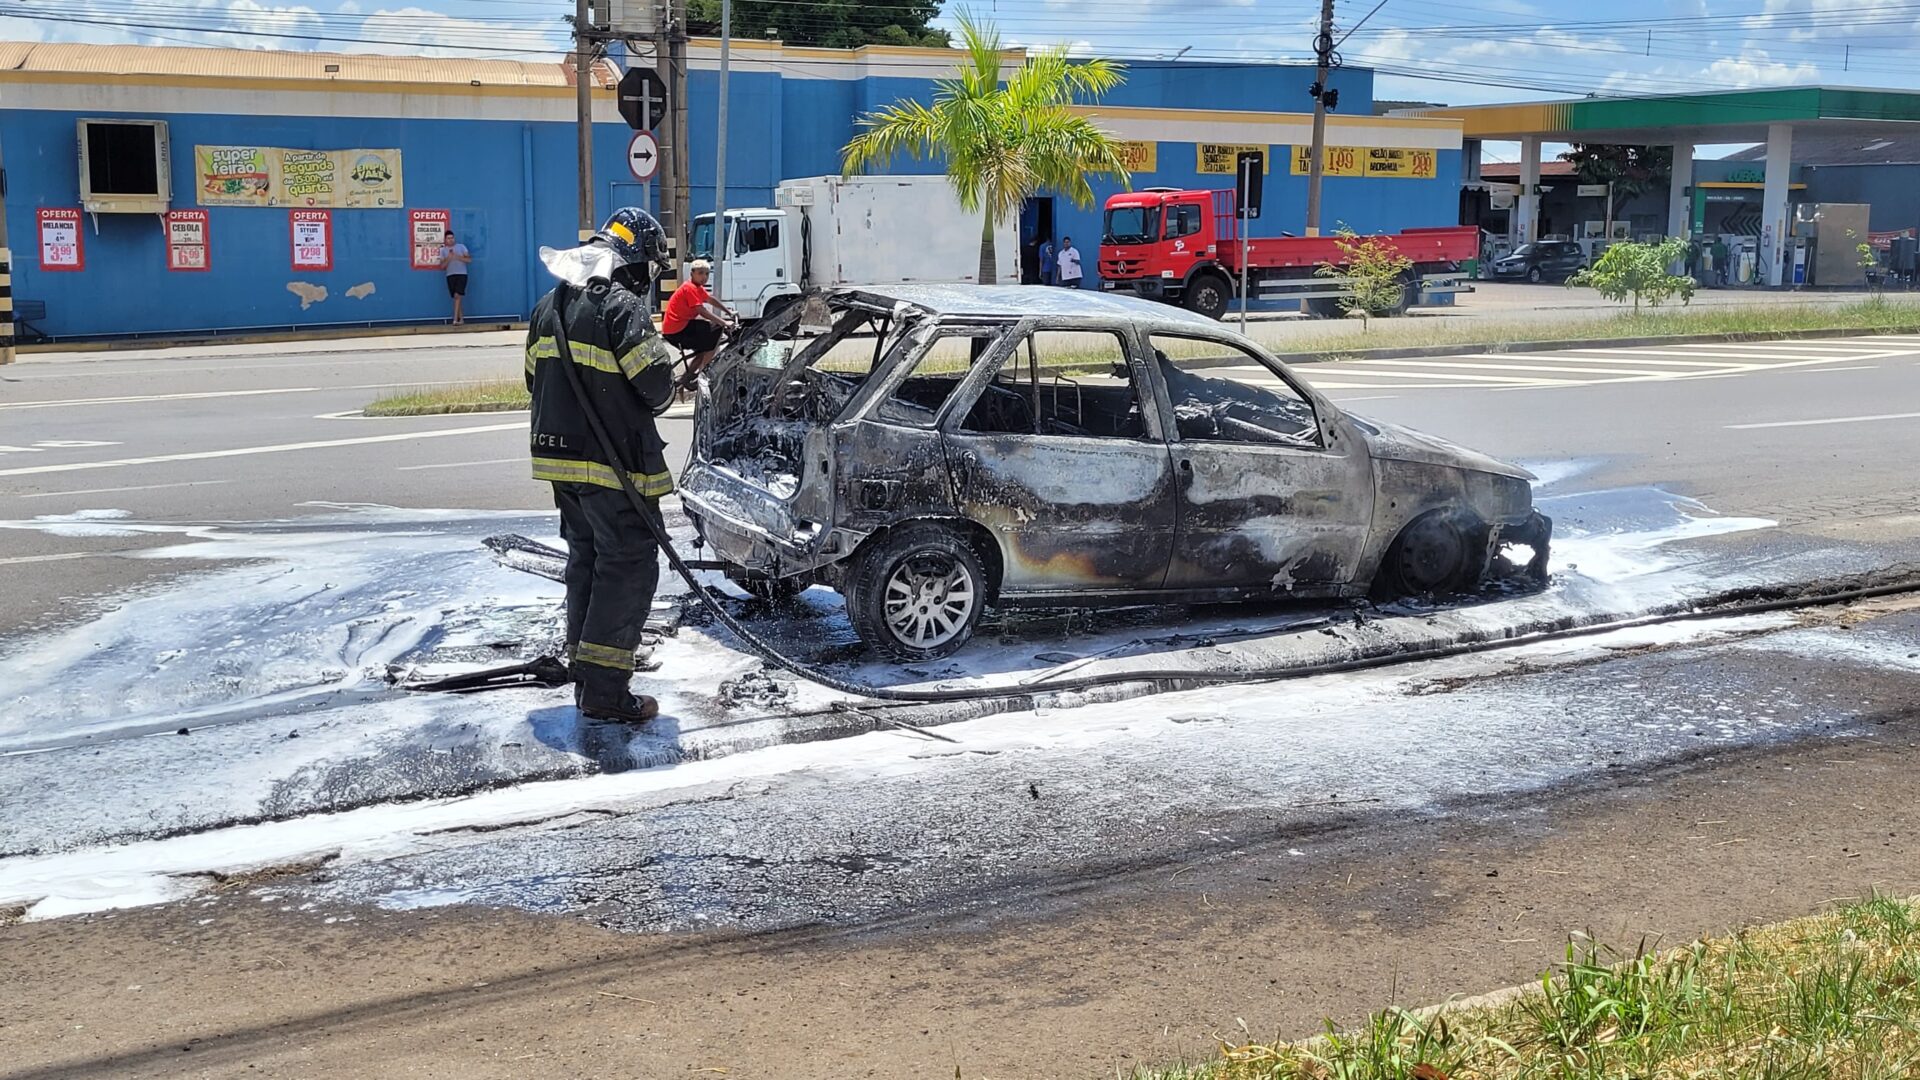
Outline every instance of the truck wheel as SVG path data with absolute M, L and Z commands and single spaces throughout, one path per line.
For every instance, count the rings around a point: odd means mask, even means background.
M 1187 286 L 1184 298 L 1184 306 L 1195 312 L 1216 320 L 1223 319 L 1228 309 L 1232 295 L 1231 285 L 1216 274 L 1206 273 L 1198 276 Z
M 847 609 L 861 639 L 890 657 L 905 661 L 924 661 L 952 655 L 968 642 L 985 607 L 988 583 L 982 562 L 965 538 L 948 525 L 925 521 L 896 529 L 863 554 L 847 585 Z
M 1372 592 L 1376 600 L 1451 592 L 1461 588 L 1471 567 L 1473 552 L 1471 530 L 1463 527 L 1456 515 L 1446 511 L 1433 511 L 1419 517 L 1405 527 L 1390 546 L 1375 576 Z

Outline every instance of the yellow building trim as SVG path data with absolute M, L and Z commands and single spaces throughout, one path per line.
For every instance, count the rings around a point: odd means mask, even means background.
M 1305 113 L 1094 105 L 1069 106 L 1074 114 L 1090 117 L 1109 117 L 1117 119 L 1168 120 L 1174 121 L 1191 120 L 1242 123 L 1275 123 L 1311 121 L 1311 113 Z M 1329 116 L 1330 124 L 1348 128 L 1367 127 L 1445 131 L 1459 128 L 1459 122 L 1454 119 L 1369 116 Z
M 228 77 L 196 75 L 138 74 L 106 76 L 80 72 L 0 71 L 0 83 L 127 87 L 142 86 L 239 91 L 282 91 L 395 94 L 476 97 L 573 99 L 576 93 L 572 86 L 536 86 L 493 84 L 480 85 L 394 81 L 355 81 L 319 78 Z M 616 91 L 596 85 L 589 90 L 595 99 L 612 100 Z

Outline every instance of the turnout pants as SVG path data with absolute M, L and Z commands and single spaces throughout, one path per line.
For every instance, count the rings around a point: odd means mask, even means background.
M 576 686 L 576 701 L 586 708 L 624 707 L 629 701 L 634 658 L 658 583 L 658 548 L 652 532 L 621 490 L 576 483 L 553 483 L 554 495 L 568 552 L 565 574 L 568 661 Z M 648 501 L 657 514 L 657 499 Z

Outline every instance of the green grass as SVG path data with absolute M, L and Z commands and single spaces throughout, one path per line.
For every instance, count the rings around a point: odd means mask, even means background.
M 1718 305 L 1695 308 L 1670 307 L 1607 315 L 1550 320 L 1437 319 L 1433 318 L 1375 319 L 1364 332 L 1356 327 L 1293 343 L 1262 333 L 1267 345 L 1283 356 L 1336 356 L 1366 349 L 1458 345 L 1495 347 L 1516 342 L 1558 341 L 1692 335 L 1750 335 L 1755 337 L 1792 332 L 1836 330 L 1920 331 L 1920 303 L 1875 297 L 1841 305 L 1788 304 Z
M 380 397 L 364 408 L 367 416 L 407 416 L 450 413 L 504 411 L 529 408 L 530 398 L 522 380 L 499 380 L 440 386 L 425 386 L 407 389 Z
M 1132 1080 L 1724 1080 L 1884 1080 L 1920 1076 L 1920 913 L 1911 901 L 1876 895 L 1823 914 L 1656 952 L 1642 946 L 1623 956 L 1582 936 L 1570 941 L 1562 961 L 1544 973 L 1535 991 L 1490 1007 L 1415 1012 L 1394 1008 L 1375 1013 L 1355 1028 L 1328 1027 L 1322 1036 L 1297 1042 L 1227 1044 L 1209 1061 L 1133 1072 Z

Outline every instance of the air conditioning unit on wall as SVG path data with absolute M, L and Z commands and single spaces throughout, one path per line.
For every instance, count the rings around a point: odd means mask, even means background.
M 111 119 L 81 119 L 77 121 L 79 188 L 83 207 L 91 214 L 116 213 L 162 214 L 171 208 L 171 176 L 168 126 L 165 121 Z

